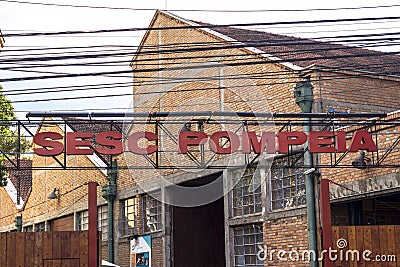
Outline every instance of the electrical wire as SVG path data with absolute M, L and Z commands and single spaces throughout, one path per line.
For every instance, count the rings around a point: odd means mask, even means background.
M 399 7 L 400 5 L 380 5 L 376 6 L 369 6 L 353 7 L 331 8 L 325 8 L 303 9 L 278 9 L 256 10 L 230 10 L 226 9 L 222 10 L 206 9 L 168 9 L 168 11 L 177 12 L 202 12 L 235 13 L 241 13 L 276 12 L 299 12 L 322 11 L 327 11 L 350 10 L 370 9 L 383 8 L 388 8 Z M 86 8 L 99 9 L 119 10 L 142 11 L 155 11 L 158 9 L 150 8 L 137 8 L 121 7 L 99 6 L 80 5 L 48 3 L 27 1 L 13 0 L 0 0 L 6 2 L 22 4 L 41 5 L 47 6 L 66 7 Z
M 145 54 L 168 53 L 175 53 L 194 52 L 207 50 L 216 50 L 238 48 L 244 48 L 248 46 L 255 47 L 273 47 L 282 45 L 286 45 L 290 46 L 294 41 L 287 43 L 261 43 L 241 44 L 237 45 L 208 47 L 191 48 L 187 48 L 167 50 L 149 51 L 141 51 L 136 54 Z M 87 55 L 83 54 L 78 56 L 72 55 L 64 56 L 56 56 L 54 57 L 50 56 L 38 58 L 26 58 L 22 60 L 20 58 L 8 59 L 3 60 L 1 64 L 9 64 L 13 62 L 19 62 L 19 63 L 35 61 L 49 61 L 71 59 L 96 59 L 111 56 L 127 56 L 133 54 L 130 52 L 124 52 L 126 53 L 96 54 L 91 54 Z M 338 49 L 343 50 L 355 49 L 354 47 L 346 46 L 341 46 L 332 44 L 328 45 L 325 43 L 309 41 L 307 42 L 298 43 L 297 46 L 301 45 L 305 47 L 309 45 L 325 47 L 317 50 L 315 47 L 313 47 L 307 50 L 296 49 L 291 51 L 286 51 L 283 53 L 278 53 L 282 55 L 291 52 L 295 53 L 306 52 L 326 51 L 331 50 L 333 46 Z M 364 44 L 359 47 L 367 47 L 375 45 L 380 42 L 374 38 L 375 44 Z M 380 46 L 391 45 L 396 45 L 394 44 L 379 44 Z M 371 39 L 362 39 L 363 42 L 369 41 Z M 400 38 L 391 38 L 391 40 L 396 40 Z M 3 69 L 12 69 L 11 67 L 7 67 Z M 386 54 L 381 52 L 381 56 Z M 225 57 L 228 55 L 223 55 L 221 56 Z M 179 57 L 175 57 L 174 60 Z M 178 58 L 182 60 L 182 57 Z M 53 65 L 47 65 L 50 66 L 55 66 Z M 162 58 L 161 60 L 166 60 Z
M 139 69 L 127 70 L 109 71 L 97 72 L 77 73 L 39 76 L 6 78 L 0 79 L 0 82 L 23 81 L 33 80 L 52 79 L 59 78 L 80 77 L 97 76 L 101 75 L 118 74 L 138 73 L 149 72 L 155 72 L 169 70 L 167 71 L 189 70 L 189 69 L 210 68 L 219 67 L 219 64 L 209 64 L 206 66 L 193 66 L 171 67 L 167 69 L 163 68 L 153 68 L 138 70 Z M 301 61 L 302 62 L 317 61 L 331 59 L 347 59 L 364 58 L 368 58 L 378 56 L 382 56 L 382 52 L 365 51 L 364 54 L 350 54 L 330 56 L 319 56 L 300 58 L 295 58 L 288 60 L 255 60 L 247 62 L 238 62 L 226 63 L 223 65 L 232 66 L 236 66 L 268 64 L 272 64 L 288 62 L 293 63 Z M 395 55 L 399 52 L 388 52 L 384 55 Z
M 19 95 L 23 95 L 35 93 L 39 94 L 43 93 L 60 92 L 69 92 L 78 91 L 93 90 L 115 88 L 120 88 L 138 86 L 167 85 L 176 84 L 178 81 L 182 83 L 189 82 L 209 82 L 215 80 L 219 80 L 221 77 L 209 76 L 200 76 L 196 77 L 186 78 L 169 77 L 165 77 L 159 78 L 155 81 L 143 82 L 133 82 L 113 83 L 93 84 L 74 86 L 63 86 L 39 88 L 26 88 L 11 90 L 4 90 L 4 95 L 8 96 Z M 290 74 L 292 72 L 283 70 L 281 71 L 277 71 L 265 73 L 263 72 L 254 72 L 250 75 L 252 80 L 265 79 L 270 79 L 268 80 L 279 78 L 279 76 L 284 75 Z M 225 75 L 221 78 L 226 81 L 229 80 L 235 80 L 242 79 L 243 75 L 239 74 L 235 75 Z M 383 66 L 379 65 L 368 64 L 367 66 L 370 68 L 380 68 Z M 136 78 L 145 79 L 150 79 L 153 77 L 147 76 L 136 76 Z M 330 77 L 326 77 L 325 75 L 324 79 L 329 78 L 334 78 L 338 76 Z M 394 63 L 392 67 L 396 66 Z
M 13 66 L 2 67 L 3 70 L 20 70 L 21 67 L 25 69 L 23 71 L 29 68 L 36 68 L 66 66 L 106 66 L 125 66 L 132 61 L 130 60 L 116 60 L 112 61 L 103 61 L 78 63 L 74 63 L 68 62 L 69 63 L 47 64 L 37 64 L 29 63 L 29 64 L 22 62 L 18 64 L 13 63 Z M 135 61 L 136 64 L 142 61 L 146 62 L 153 61 L 157 61 L 157 65 L 162 61 L 174 60 L 183 59 L 190 59 L 192 63 L 194 63 L 193 59 L 216 58 L 218 62 L 222 61 L 226 61 L 225 57 L 230 57 L 230 56 L 238 58 L 242 57 L 246 57 L 249 55 L 237 54 L 227 54 L 225 53 L 222 55 L 193 56 L 187 57 L 178 56 L 172 57 L 163 57 L 159 59 L 143 59 L 145 60 L 137 59 Z M 314 53 L 325 51 L 330 51 L 331 49 L 329 46 L 328 48 L 314 49 L 313 48 L 302 50 L 297 49 L 292 51 L 285 49 L 285 52 L 279 54 L 282 56 L 286 54 L 310 52 L 316 54 Z M 395 45 L 398 43 L 386 44 L 381 44 L 380 42 L 376 42 L 376 43 L 364 45 L 357 46 L 357 48 L 367 48 L 371 46 L 373 47 L 378 45 L 381 46 L 386 46 Z M 343 51 L 347 50 L 356 49 L 354 47 L 344 46 L 340 50 L 336 48 L 336 51 Z M 270 54 L 265 52 L 266 53 L 259 53 L 259 55 L 264 55 L 268 56 Z M 141 66 L 148 65 L 155 65 L 146 63 L 147 64 L 140 64 Z M 179 64 L 178 62 L 171 64 Z M 36 71 L 39 73 L 42 71 Z M 361 67 L 360 65 L 357 66 Z
M 4 37 L 17 37 L 40 36 L 67 35 L 86 34 L 101 33 L 124 32 L 147 31 L 160 31 L 173 30 L 196 29 L 209 29 L 225 27 L 239 27 L 260 26 L 283 25 L 311 24 L 330 23 L 346 22 L 369 21 L 396 20 L 400 20 L 400 17 L 396 16 L 389 16 L 385 17 L 374 17 L 356 18 L 334 19 L 309 20 L 293 21 L 270 22 L 260 23 L 244 23 L 224 24 L 214 25 L 216 24 L 200 25 L 174 26 L 166 27 L 141 27 L 131 28 L 109 29 L 98 30 L 78 31 L 80 30 L 72 31 L 44 32 L 32 32 L 13 34 L 3 34 Z
M 99 95 L 81 96 L 72 97 L 52 98 L 41 99 L 19 100 L 13 101 L 13 103 L 28 103 L 48 101 L 59 101 L 72 100 L 91 99 L 95 98 L 116 97 L 120 97 L 133 96 L 131 92 L 126 94 Z M 156 95 L 162 93 L 170 93 L 177 92 L 182 93 L 198 91 L 207 91 L 218 90 L 218 91 L 226 89 L 248 88 L 250 85 L 237 85 L 233 86 L 230 86 L 226 88 L 214 87 L 210 87 L 191 89 L 177 89 L 165 91 L 136 92 L 134 94 L 135 96 L 146 95 Z M 287 85 L 294 84 L 298 81 L 292 81 L 270 82 L 265 83 L 260 83 L 253 85 L 257 87 L 262 86 L 283 85 Z M 348 79 L 348 77 L 344 77 L 333 75 L 332 77 L 324 76 L 324 81 L 334 80 L 337 81 L 343 79 Z M 241 101 L 225 102 L 228 103 L 241 103 L 244 101 L 240 100 Z M 343 93 L 348 93 L 358 89 L 349 90 L 343 91 Z M 141 106 L 141 108 L 150 108 L 152 107 Z M 357 75 L 358 78 L 361 75 Z M 173 105 L 168 107 L 174 107 Z M 286 98 L 285 96 L 281 99 Z M 239 79 L 243 77 L 239 77 Z M 179 105 L 182 106 L 182 104 Z
M 27 207 L 24 208 L 24 212 L 25 211 L 29 209 L 34 208 L 47 202 L 53 200 L 51 199 L 47 199 L 43 201 L 35 204 L 31 206 Z M 60 194 L 60 197 L 65 195 L 82 187 L 86 185 L 87 185 L 86 181 L 85 183 L 74 188 L 70 190 L 65 192 L 62 194 Z M 17 212 L 0 217 L 0 220 L 7 218 L 11 216 L 19 214 L 20 213 L 19 211 Z
M 234 43 L 229 45 L 224 42 L 195 43 L 188 48 L 189 43 L 175 43 L 149 47 L 143 46 L 139 52 L 133 52 L 129 50 L 114 49 L 110 50 L 82 51 L 68 52 L 65 51 L 57 53 L 34 54 L 12 55 L 6 55 L 0 64 L 8 64 L 18 62 L 18 63 L 36 61 L 51 61 L 73 59 L 96 59 L 108 57 L 137 56 L 135 55 L 154 54 L 183 53 L 216 50 L 230 49 L 252 47 L 260 47 L 264 49 L 271 47 L 285 46 L 289 47 L 295 45 L 305 47 L 301 49 L 298 48 L 290 50 L 285 49 L 284 53 L 278 53 L 283 54 L 291 52 L 316 52 L 317 46 L 322 47 L 317 51 L 331 50 L 333 46 L 342 50 L 356 49 L 352 46 L 344 46 L 340 44 L 329 44 L 319 41 L 304 39 L 293 38 L 291 39 L 254 41 L 243 43 L 239 41 L 230 43 Z M 344 43 L 348 42 L 355 45 L 359 42 L 359 47 L 373 47 L 377 42 L 400 41 L 400 33 L 389 33 L 381 38 L 364 38 L 369 37 L 381 36 L 381 34 L 377 35 L 373 34 L 369 35 L 357 35 L 349 36 L 349 38 L 354 38 L 363 36 L 365 37 L 360 39 L 346 40 L 343 39 L 335 42 Z M 29 57 L 35 55 L 41 55 L 41 57 Z M 172 47 L 174 49 L 160 49 Z M 388 37 L 393 35 L 397 37 Z M 328 39 L 334 39 L 332 36 Z M 385 54 L 381 52 L 383 56 Z M 61 54 L 63 56 L 57 56 Z
M 229 46 L 225 45 L 210 47 L 210 43 L 205 43 L 191 44 L 195 47 L 176 49 L 176 44 L 165 44 L 161 46 L 143 46 L 140 48 L 144 49 L 151 48 L 157 51 L 145 51 L 141 50 L 138 55 L 166 53 L 184 53 L 214 50 L 239 48 L 251 46 L 271 46 L 284 45 L 286 44 L 281 42 L 288 40 L 283 40 L 276 40 L 276 43 L 265 44 L 260 41 L 253 42 L 249 44 L 234 44 Z M 178 67 L 174 67 L 169 69 L 159 68 L 154 68 L 140 71 L 136 70 L 109 72 L 99 72 L 76 74 L 72 73 L 64 73 L 56 75 L 41 76 L 35 77 L 23 77 L 19 80 L 29 80 L 53 78 L 88 76 L 110 75 L 127 73 L 126 74 L 157 71 L 193 69 L 197 66 L 179 66 L 182 63 L 177 63 Z M 384 42 L 390 40 L 398 40 L 390 36 L 398 35 L 395 33 L 381 33 L 379 34 L 359 35 L 347 36 L 334 36 L 328 37 L 338 40 L 345 38 L 349 41 L 349 38 L 353 38 L 351 42 L 369 42 L 374 41 L 376 45 L 380 41 Z M 385 54 L 380 52 L 364 51 L 365 54 L 349 55 L 335 56 L 329 57 L 325 56 L 295 59 L 291 60 L 283 59 L 282 61 L 268 62 L 271 63 L 290 62 L 319 60 L 353 58 L 357 57 L 364 58 L 385 55 L 392 55 L 398 52 L 394 52 Z M 125 56 L 125 53 L 108 53 L 100 55 L 95 51 L 89 51 L 90 55 L 86 55 L 79 51 L 75 52 L 69 52 L 71 58 L 62 57 L 58 60 L 65 59 L 81 59 L 87 57 L 97 58 L 101 56 L 105 57 L 116 56 Z M 258 64 L 267 64 L 266 60 L 254 62 L 254 59 L 242 59 L 241 62 L 236 62 L 239 60 L 227 60 L 225 59 L 221 61 L 228 66 L 238 66 Z M 315 49 L 316 48 L 302 51 L 304 53 L 308 52 L 312 53 L 327 51 L 333 48 L 323 48 Z M 49 56 L 44 58 L 45 61 L 53 61 L 56 57 Z M 158 66 L 159 64 L 145 63 L 147 64 L 140 64 L 140 66 Z M 209 66 L 201 66 L 200 68 L 208 67 L 209 68 L 216 67 L 217 65 L 209 64 Z M 90 96 L 93 97 L 99 97 L 122 96 L 120 95 L 108 95 L 104 96 Z M 41 58 L 31 58 L 32 62 L 41 61 Z M 19 58 L 10 59 L 20 63 L 21 59 Z M 168 48 L 171 47 L 175 49 L 167 49 L 160 50 L 160 48 Z M 160 61 L 164 59 L 164 56 L 160 59 L 151 59 Z M 6 65 L 12 63 L 12 61 L 6 61 Z M 14 65 L 14 70 L 22 71 L 18 69 Z M 315 41 L 308 43 L 316 45 Z M 297 50 L 292 52 L 300 53 L 301 51 Z M 110 49 L 112 50 L 105 50 L 108 52 L 117 50 Z M 54 100 L 52 99 L 44 99 L 43 101 Z M 221 27 L 221 25 L 211 25 L 217 27 Z M 229 61 L 236 61 L 230 65 Z M 382 67 L 383 65 L 376 65 L 376 67 Z M 8 79 L 2 79 L 3 83 Z M 376 37 L 383 37 L 380 39 L 374 38 Z M 365 47 L 371 45 L 366 43 Z M 323 40 L 323 36 L 318 40 Z M 75 54 L 80 54 L 77 58 Z M 193 59 L 193 57 L 188 57 L 188 59 Z M 288 56 L 291 53 L 286 52 Z M 361 39 L 353 40 L 360 37 Z M 299 41 L 303 39 L 295 39 Z M 132 54 L 130 51 L 126 53 Z M 176 60 L 177 57 L 171 59 Z M 65 98 L 62 100 L 66 100 L 69 98 Z M 219 42 L 222 44 L 226 42 Z M 227 57 L 223 55 L 224 56 L 219 58 Z

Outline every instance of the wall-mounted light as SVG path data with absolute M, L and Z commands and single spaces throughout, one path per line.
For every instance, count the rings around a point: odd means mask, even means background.
M 47 197 L 49 199 L 57 199 L 60 195 L 59 189 L 58 188 L 54 188 Z
M 367 167 L 367 162 L 371 161 L 371 159 L 365 156 L 365 152 L 363 151 L 361 151 L 359 156 L 356 157 L 352 163 L 352 166 L 358 169 L 366 169 Z

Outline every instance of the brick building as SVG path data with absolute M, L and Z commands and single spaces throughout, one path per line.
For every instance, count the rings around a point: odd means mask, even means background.
M 295 103 L 294 84 L 308 78 L 313 84 L 314 103 L 313 113 L 327 113 L 331 107 L 337 112 L 389 112 L 385 120 L 398 123 L 400 72 L 398 65 L 400 57 L 369 50 L 261 32 L 228 27 L 220 27 L 184 19 L 167 12 L 157 11 L 131 63 L 134 76 L 133 108 L 135 112 L 156 112 L 221 111 L 287 113 L 301 113 L 300 108 Z M 307 261 L 283 262 L 273 259 L 260 260 L 256 255 L 265 245 L 272 250 L 307 250 L 307 217 L 305 203 L 304 169 L 296 165 L 303 165 L 302 153 L 276 156 L 269 168 L 257 168 L 257 163 L 263 165 L 253 156 L 254 162 L 241 172 L 219 168 L 201 168 L 195 171 L 188 171 L 184 168 L 118 170 L 114 216 L 106 213 L 105 200 L 98 195 L 100 228 L 103 232 L 103 259 L 107 257 L 107 217 L 113 217 L 115 263 L 129 267 L 131 238 L 138 235 L 152 235 L 152 266 L 307 266 Z M 86 229 L 87 210 L 84 183 L 91 179 L 103 186 L 109 183 L 101 161 L 111 159 L 94 159 L 87 156 L 68 156 L 67 161 L 74 166 L 98 166 L 99 170 L 57 170 L 33 171 L 31 192 L 19 212 L 6 196 L 6 192 L 0 191 L 1 206 L 5 208 L 0 217 L 1 231 L 14 230 L 13 217 L 5 215 L 22 214 L 24 230 L 61 230 Z M 398 168 L 355 169 L 338 167 L 318 170 L 322 177 L 332 180 L 332 222 L 337 225 L 399 224 L 396 214 L 400 189 Z M 166 152 L 157 160 L 170 167 L 184 160 L 186 156 L 168 152 L 175 143 L 165 132 L 202 130 L 207 133 L 223 129 L 234 131 L 229 124 L 207 124 L 204 117 L 198 116 L 184 125 L 174 126 L 160 133 L 160 144 Z M 214 183 L 220 196 L 201 205 L 195 205 L 197 199 L 202 197 L 195 192 L 186 199 L 194 202 L 172 205 L 180 193 L 158 181 L 161 176 L 166 180 L 185 188 L 196 188 Z M 369 131 L 383 147 L 394 147 L 384 160 L 395 165 L 399 162 L 398 140 L 399 126 L 375 127 Z M 121 168 L 133 165 L 142 166 L 148 164 L 149 159 L 144 157 L 132 159 L 126 156 L 114 157 Z M 33 166 L 56 166 L 55 159 L 35 155 L 32 162 Z M 95 130 L 83 122 L 67 130 L 98 132 L 109 128 L 107 123 Z M 50 130 L 64 134 L 63 127 L 46 121 L 39 131 Z M 121 131 L 152 130 L 150 125 L 132 125 Z M 55 188 L 59 190 L 60 197 L 56 200 L 47 200 L 48 193 Z M 331 162 L 328 155 L 315 155 L 314 161 L 321 163 Z M 358 154 L 349 154 L 341 161 L 350 164 Z M 227 158 L 218 155 L 213 161 L 217 166 Z M 356 126 L 341 129 L 350 134 L 356 130 Z M 271 130 L 279 132 L 279 127 L 274 125 Z M 59 160 L 65 160 L 61 154 Z

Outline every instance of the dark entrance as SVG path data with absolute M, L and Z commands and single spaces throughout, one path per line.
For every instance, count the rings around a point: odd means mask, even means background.
M 172 207 L 173 232 L 173 267 L 182 267 L 225 266 L 224 215 L 224 206 L 223 197 L 209 204 L 196 207 Z M 216 179 L 219 176 L 211 176 L 196 180 L 192 182 L 187 182 L 182 186 L 192 187 L 208 183 Z M 221 193 L 222 191 L 222 182 L 221 184 Z

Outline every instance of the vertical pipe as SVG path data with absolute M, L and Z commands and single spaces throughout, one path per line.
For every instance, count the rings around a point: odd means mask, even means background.
M 89 267 L 98 267 L 98 244 L 97 221 L 97 182 L 89 182 L 88 185 L 88 225 L 89 247 L 88 255 L 89 259 Z
M 314 267 L 318 266 L 318 248 L 317 225 L 316 218 L 315 187 L 314 176 L 313 172 L 305 174 L 306 199 L 307 213 L 308 242 L 308 246 L 309 250 L 315 254 L 314 258 L 310 257 L 310 266 Z M 296 101 L 300 108 L 303 113 L 312 113 L 313 97 L 313 87 L 310 78 L 306 78 L 306 80 L 302 82 L 297 83 L 295 87 L 294 94 Z M 308 141 L 304 145 L 305 154 L 304 155 L 304 165 L 308 168 L 313 168 L 313 159 L 312 155 L 308 149 Z M 303 131 L 307 134 L 311 131 L 311 118 L 305 118 L 304 121 Z
M 108 254 L 108 261 L 114 264 L 114 220 L 114 201 L 116 197 L 117 187 L 116 180 L 117 182 L 117 173 L 118 169 L 117 160 L 114 159 L 111 163 L 111 167 L 107 171 L 107 175 L 110 183 L 102 187 L 102 197 L 107 200 L 107 204 L 108 218 L 107 222 L 108 232 L 107 236 Z
M 113 228 L 114 220 L 114 205 L 113 200 L 109 200 L 108 203 L 108 261 L 112 263 L 114 263 L 114 226 Z
M 318 266 L 318 256 L 317 233 L 316 217 L 315 202 L 315 190 L 314 173 L 312 172 L 305 175 L 306 196 L 307 212 L 308 239 L 308 244 L 309 250 L 315 253 L 315 257 L 310 259 L 310 266 L 314 267 Z M 305 147 L 306 151 L 304 155 L 304 159 L 306 168 L 313 168 L 313 159 L 312 155 L 308 150 L 308 142 L 306 142 Z M 311 126 L 310 127 L 311 119 L 306 117 L 305 121 L 305 125 L 303 127 L 303 131 L 309 134 Z
M 322 233 L 323 236 L 322 241 L 323 249 L 325 252 L 329 252 L 332 245 L 332 236 L 331 213 L 330 202 L 329 183 L 329 179 L 320 179 L 320 207 L 321 211 Z M 323 263 L 324 261 L 324 267 L 333 267 L 333 263 L 330 259 L 329 254 L 324 253 Z

